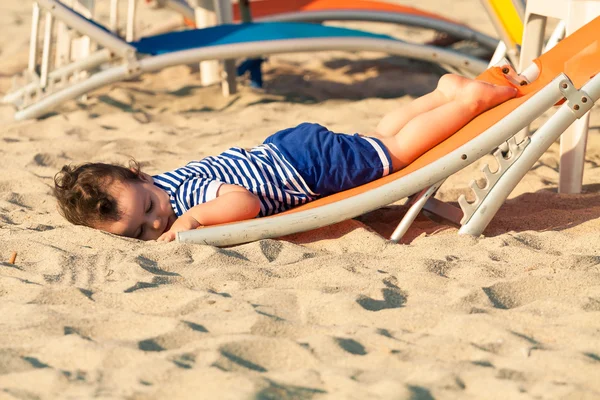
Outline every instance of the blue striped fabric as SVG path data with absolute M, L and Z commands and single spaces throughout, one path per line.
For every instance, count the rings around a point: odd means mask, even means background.
M 298 172 L 283 156 L 274 144 L 264 144 L 248 150 L 237 147 L 232 148 L 218 155 L 205 158 L 199 161 L 192 161 L 185 166 L 166 173 L 153 176 L 154 184 L 169 194 L 172 207 L 178 217 L 194 206 L 215 199 L 219 187 L 223 183 L 239 185 L 246 188 L 260 199 L 261 207 L 259 217 L 275 214 L 316 199 L 319 195 L 312 192 Z

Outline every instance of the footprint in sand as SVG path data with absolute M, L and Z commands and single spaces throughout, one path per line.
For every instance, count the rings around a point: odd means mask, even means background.
M 246 372 L 250 370 L 258 372 L 264 372 L 272 370 L 294 370 L 301 366 L 304 368 L 311 368 L 317 365 L 317 361 L 312 353 L 304 347 L 292 340 L 275 338 L 259 338 L 253 339 L 236 341 L 225 344 L 219 348 L 220 356 L 212 365 L 224 371 L 235 371 Z
M 188 321 L 180 321 L 180 323 L 173 329 L 165 334 L 139 341 L 138 344 L 138 348 L 143 351 L 150 352 L 160 352 L 166 350 L 170 350 L 179 348 L 202 337 L 203 333 L 208 333 L 208 330 L 204 326 Z
M 315 395 L 328 393 L 326 391 L 319 389 L 297 386 L 288 385 L 277 383 L 268 379 L 269 386 L 257 393 L 255 397 L 256 400 L 266 400 L 271 399 L 290 400 L 297 399 L 308 400 L 312 399 Z
M 501 309 L 509 309 L 519 307 L 540 300 L 552 299 L 556 300 L 567 299 L 572 299 L 582 295 L 581 290 L 581 286 L 597 283 L 600 279 L 589 274 L 582 273 L 577 276 L 573 273 L 568 278 L 564 277 L 556 276 L 552 278 L 535 276 L 508 282 L 500 282 L 488 287 L 481 288 L 487 296 L 494 307 Z
M 386 287 L 381 290 L 383 298 L 383 300 L 378 300 L 361 294 L 356 300 L 359 305 L 365 309 L 371 311 L 379 311 L 384 309 L 397 308 L 403 307 L 407 300 L 408 295 L 398 287 L 398 280 L 394 275 L 383 279 L 382 281 Z
M 172 358 L 171 361 L 178 367 L 184 369 L 191 369 L 194 365 L 196 360 L 194 354 L 186 353 L 185 353 Z
M 364 355 L 368 354 L 364 346 L 360 343 L 355 340 L 346 338 L 335 338 L 336 343 L 345 351 L 354 355 Z
M 407 294 L 398 288 L 385 288 L 381 290 L 383 298 L 383 300 L 379 300 L 366 296 L 362 295 L 357 298 L 356 301 L 360 306 L 369 311 L 378 311 L 386 309 L 405 307 L 404 306 L 407 300 Z

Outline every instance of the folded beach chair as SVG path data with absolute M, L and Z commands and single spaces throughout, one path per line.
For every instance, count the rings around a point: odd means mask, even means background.
M 436 47 L 411 44 L 387 36 L 357 30 L 303 23 L 260 23 L 218 26 L 210 28 L 176 32 L 145 38 L 135 42 L 126 42 L 97 23 L 84 17 L 56 0 L 37 0 L 34 4 L 29 65 L 24 77 L 25 81 L 21 87 L 6 95 L 2 101 L 12 103 L 20 107 L 14 117 L 19 120 L 38 117 L 46 114 L 65 101 L 79 97 L 95 89 L 145 73 L 176 65 L 197 63 L 204 60 L 262 56 L 268 54 L 338 50 L 355 51 L 377 51 L 399 56 L 445 64 L 473 72 L 481 72 L 487 67 L 487 63 L 478 58 Z M 99 49 L 83 59 L 52 70 L 50 56 L 53 51 L 52 26 L 54 19 L 61 21 L 70 29 L 73 36 L 82 35 L 89 37 Z M 38 34 L 41 10 L 46 11 L 45 32 L 40 63 L 38 65 Z
M 494 83 L 516 87 L 520 91 L 518 96 L 480 115 L 445 141 L 429 151 L 405 168 L 371 183 L 312 202 L 281 214 L 234 223 L 207 227 L 191 231 L 178 232 L 177 241 L 223 246 L 276 237 L 309 230 L 343 221 L 411 196 L 411 206 L 390 239 L 397 242 L 407 230 L 419 211 L 424 208 L 462 225 L 458 233 L 474 235 L 481 234 L 515 186 L 552 143 L 577 119 L 582 117 L 600 97 L 600 76 L 596 75 L 600 69 L 600 17 L 581 28 L 534 61 L 533 65 L 519 76 L 509 64 L 489 69 L 477 78 Z M 487 165 L 482 170 L 487 182 L 482 188 L 473 180 L 470 185 L 477 199 L 471 204 L 462 195 L 458 200 L 461 209 L 434 199 L 433 195 L 446 178 L 487 154 L 508 140 L 509 153 L 505 156 L 499 149 L 494 153 L 499 167 L 493 173 Z M 565 100 L 552 117 L 530 137 L 518 144 L 512 136 L 556 104 Z

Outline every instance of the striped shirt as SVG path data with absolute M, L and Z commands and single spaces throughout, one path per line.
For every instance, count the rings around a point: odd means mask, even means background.
M 223 184 L 235 184 L 245 188 L 257 196 L 260 201 L 260 210 L 259 217 L 267 216 L 281 212 L 316 199 L 319 195 L 311 191 L 302 177 L 281 153 L 273 143 L 267 143 L 248 150 L 237 147 L 232 148 L 216 156 L 211 156 L 198 161 L 192 161 L 185 166 L 166 173 L 153 176 L 154 184 L 169 193 L 171 205 L 178 217 L 182 215 L 192 207 L 207 202 L 216 198 L 219 187 Z

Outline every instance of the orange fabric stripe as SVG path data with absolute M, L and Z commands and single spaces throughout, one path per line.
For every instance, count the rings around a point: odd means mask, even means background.
M 437 14 L 426 12 L 413 7 L 399 5 L 383 2 L 364 0 L 257 0 L 251 2 L 250 6 L 252 17 L 255 18 L 265 17 L 277 14 L 301 11 L 349 10 L 357 10 L 378 11 L 408 14 L 432 18 L 440 20 L 454 22 Z M 240 21 L 240 14 L 238 5 L 236 2 L 233 6 L 234 21 Z

